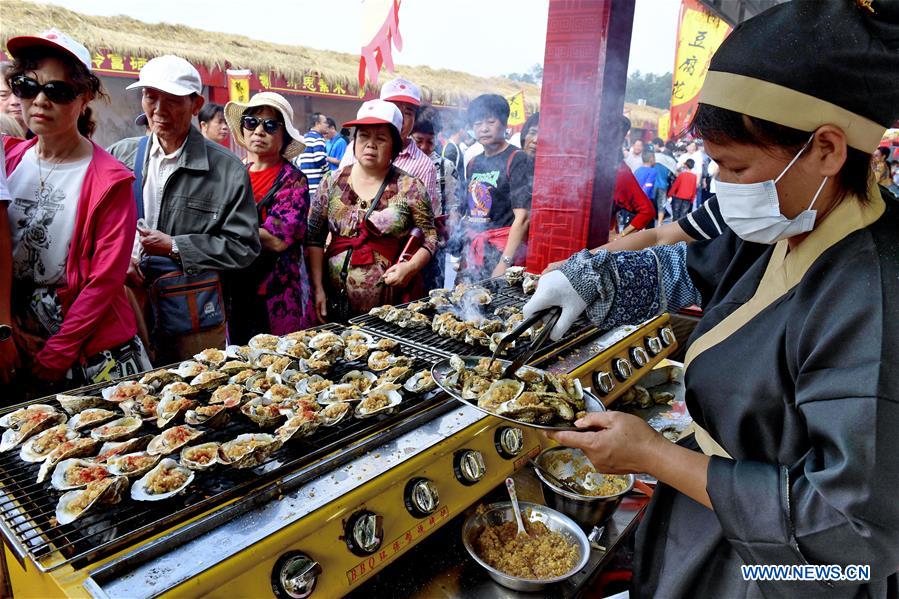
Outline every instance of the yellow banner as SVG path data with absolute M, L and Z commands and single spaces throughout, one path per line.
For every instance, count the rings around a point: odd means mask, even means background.
M 510 113 L 508 122 L 508 126 L 517 126 L 522 125 L 526 122 L 524 94 L 522 90 L 520 92 L 507 98 L 510 108 Z
M 657 129 L 658 135 L 663 141 L 667 141 L 670 137 L 670 112 L 666 112 L 659 117 Z
M 250 77 L 251 71 L 247 70 L 232 70 L 230 69 L 226 71 L 227 76 L 230 101 L 241 102 L 248 102 L 250 97 Z
M 690 122 L 698 104 L 698 97 L 708 70 L 711 58 L 731 30 L 727 23 L 701 6 L 697 0 L 682 0 L 681 12 L 672 89 L 670 131 L 675 136 L 679 136 Z

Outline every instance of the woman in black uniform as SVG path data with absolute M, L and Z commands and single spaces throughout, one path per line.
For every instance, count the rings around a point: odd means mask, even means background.
M 776 7 L 738 26 L 713 57 L 693 126 L 720 167 L 718 191 L 720 214 L 728 225 L 716 239 L 629 252 L 576 253 L 560 270 L 544 276 L 526 314 L 553 304 L 564 309 L 555 337 L 584 310 L 602 328 L 643 320 L 662 311 L 698 302 L 705 314 L 688 343 L 685 380 L 687 405 L 696 425 L 695 435 L 671 445 L 637 417 L 615 412 L 592 414 L 577 423 L 590 431 L 555 434 L 559 443 L 582 448 L 603 472 L 647 472 L 661 481 L 640 529 L 634 571 L 637 597 L 896 597 L 899 592 L 899 251 L 899 205 L 881 194 L 870 175 L 867 156 L 899 114 L 899 2 L 796 1 Z M 869 581 L 746 581 L 741 565 L 869 565 Z

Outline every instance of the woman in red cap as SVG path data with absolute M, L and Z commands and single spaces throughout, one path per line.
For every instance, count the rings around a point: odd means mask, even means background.
M 0 256 L 0 277 L 12 271 L 12 285 L 5 285 L 2 306 L 13 306 L 0 316 L 0 344 L 15 343 L 22 366 L 17 374 L 7 345 L 1 365 L 7 376 L 14 374 L 26 396 L 128 375 L 151 367 L 138 337 L 134 315 L 125 294 L 124 281 L 134 236 L 135 216 L 131 173 L 89 138 L 95 128 L 89 103 L 103 93 L 99 79 L 91 73 L 90 54 L 84 46 L 60 32 L 51 29 L 40 36 L 11 38 L 6 46 L 16 61 L 7 75 L 7 83 L 22 103 L 27 125 L 36 137 L 28 141 L 4 137 L 11 202 L 6 206 L 12 242 L 11 255 Z

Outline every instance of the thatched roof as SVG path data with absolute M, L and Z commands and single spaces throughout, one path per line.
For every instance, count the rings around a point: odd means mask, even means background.
M 631 119 L 632 127 L 643 129 L 654 129 L 658 127 L 658 118 L 668 111 L 664 109 L 645 105 L 640 105 L 626 102 L 624 105 L 624 115 Z
M 314 72 L 357 92 L 358 55 L 264 42 L 243 36 L 206 31 L 181 25 L 149 24 L 126 16 L 104 17 L 86 15 L 56 6 L 26 2 L 22 0 L 0 0 L 0 40 L 4 47 L 8 38 L 25 34 L 34 34 L 50 27 L 56 27 L 82 42 L 90 49 L 107 49 L 118 53 L 151 57 L 163 54 L 177 54 L 196 64 L 212 69 L 217 68 L 251 69 L 255 73 L 275 72 L 289 78 L 297 78 Z M 509 96 L 523 89 L 529 109 L 534 110 L 539 102 L 540 91 L 537 86 L 513 81 L 502 77 L 484 78 L 462 72 L 418 66 L 397 65 L 397 73 L 421 85 L 426 95 L 431 94 L 442 103 L 459 105 L 480 94 L 491 92 Z M 391 76 L 382 72 L 382 80 Z

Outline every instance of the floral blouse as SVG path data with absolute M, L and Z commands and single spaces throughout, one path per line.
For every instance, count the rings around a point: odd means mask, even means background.
M 418 179 L 394 167 L 379 204 L 369 218 L 369 223 L 382 235 L 396 238 L 402 245 L 411 230 L 417 226 L 424 233 L 423 246 L 433 255 L 438 244 L 432 208 L 424 184 Z M 360 200 L 350 184 L 351 165 L 323 180 L 312 203 L 306 245 L 324 247 L 328 234 L 350 238 L 358 235 L 360 223 L 372 198 Z M 385 301 L 385 285 L 382 279 L 384 273 L 396 260 L 397 256 L 385 256 L 375 251 L 373 264 L 350 267 L 348 271 L 347 291 L 351 312 L 355 314 L 363 313 Z M 328 257 L 325 284 L 332 290 L 340 286 L 340 275 L 346 256 L 346 251 Z

